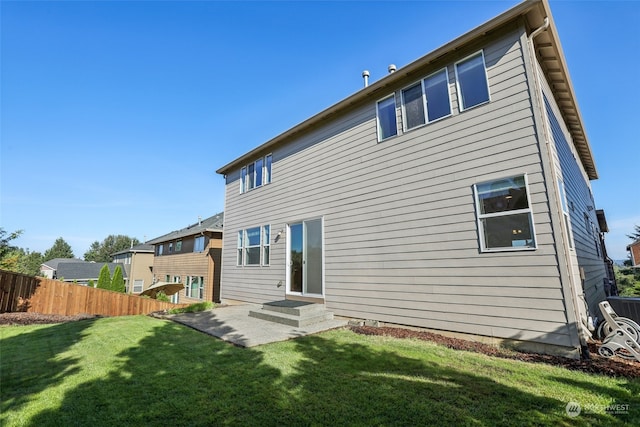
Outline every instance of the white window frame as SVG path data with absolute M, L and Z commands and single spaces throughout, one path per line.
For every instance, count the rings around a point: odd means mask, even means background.
M 449 83 L 448 67 L 444 67 L 428 75 L 422 80 L 423 92 L 423 97 L 424 95 L 426 105 L 425 110 L 425 119 L 427 124 L 434 123 L 438 121 L 452 116 L 451 97 L 451 93 Z M 447 90 L 447 103 L 449 112 L 448 114 L 433 120 L 429 120 L 429 115 L 428 111 L 429 107 L 429 100 L 427 95 L 426 86 L 426 80 L 439 74 L 443 72 L 444 70 Z
M 185 296 L 190 298 L 197 299 L 204 299 L 204 276 L 187 276 L 187 282 L 185 292 Z M 194 281 L 194 278 L 198 279 L 199 283 L 198 284 L 198 295 L 193 297 L 192 292 L 192 285 Z
M 405 132 L 423 127 L 427 124 L 427 114 L 426 107 L 427 109 L 426 100 L 424 86 L 422 79 L 421 81 L 415 82 L 407 86 L 400 91 L 401 99 L 401 106 L 403 127 L 403 131 Z M 408 89 L 414 88 L 415 86 L 419 86 L 421 91 L 421 99 L 423 110 L 423 123 L 417 125 L 412 127 L 408 127 L 408 116 L 406 108 L 406 104 L 405 93 Z
M 133 288 L 132 292 L 135 293 L 139 293 L 143 292 L 144 288 L 144 280 L 142 279 L 136 279 L 133 284 Z
M 458 103 L 460 113 L 485 104 L 491 102 L 491 93 L 488 78 L 488 74 L 483 50 L 480 50 L 454 63 L 454 67 L 456 78 L 456 84 Z M 458 68 L 459 64 L 467 61 L 479 55 L 481 56 L 484 69 L 485 80 L 487 89 L 487 100 L 477 104 L 464 108 L 463 102 L 462 89 L 460 85 L 460 81 L 458 72 Z
M 563 179 L 559 176 L 557 176 L 557 181 L 562 213 L 563 215 L 563 227 L 565 230 L 568 241 L 569 248 L 572 250 L 575 250 L 574 238 L 573 234 L 568 201 L 566 194 L 566 190 Z
M 493 179 L 484 180 L 473 185 L 474 196 L 476 208 L 476 217 L 480 243 L 480 248 L 481 252 L 500 252 L 523 251 L 532 251 L 537 249 L 537 241 L 529 186 L 528 179 L 528 175 L 525 173 L 503 177 L 497 177 Z M 528 206 L 527 208 L 486 214 L 482 213 L 478 189 L 479 184 L 480 185 L 498 181 L 511 179 L 520 177 L 523 177 Z M 483 223 L 482 219 L 511 216 L 521 214 L 528 214 L 531 231 L 532 246 L 524 246 L 486 247 L 485 242 L 486 241 Z
M 243 238 L 244 244 L 244 266 L 252 267 L 261 265 L 261 255 L 262 247 L 261 243 L 262 239 L 262 227 L 259 226 L 255 227 L 250 227 L 244 230 L 244 240 Z M 257 245 L 249 245 L 248 230 L 258 229 L 258 234 L 259 236 Z M 257 248 L 258 252 L 258 262 L 250 264 L 248 263 L 249 259 L 247 252 L 248 249 L 254 249 Z
M 271 226 L 269 225 L 262 226 L 261 241 L 262 245 L 261 254 L 261 265 L 266 266 L 270 265 L 270 246 Z
M 243 266 L 244 264 L 244 230 L 240 230 L 239 232 L 238 230 L 237 247 L 237 266 Z
M 395 92 L 381 99 L 376 102 L 376 121 L 377 125 L 378 143 L 392 138 L 398 135 L 398 128 L 396 108 L 396 97 Z M 395 129 L 395 133 L 384 138 L 382 138 L 383 132 L 382 134 L 382 129 L 380 121 L 380 104 L 392 98 L 393 100 L 394 109 Z
M 255 189 L 263 187 L 272 182 L 272 171 L 273 155 L 270 153 L 242 167 L 240 173 L 240 194 L 245 193 Z

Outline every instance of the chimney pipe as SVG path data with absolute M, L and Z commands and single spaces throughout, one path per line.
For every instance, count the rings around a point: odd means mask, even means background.
M 201 226 L 201 216 L 198 216 L 198 226 Z
M 365 89 L 368 85 L 369 83 L 369 77 L 370 75 L 368 70 L 364 70 L 362 73 L 362 76 L 364 80 L 364 85 Z
M 389 74 L 394 73 L 396 70 L 397 69 L 395 64 L 391 64 L 388 66 L 388 70 Z

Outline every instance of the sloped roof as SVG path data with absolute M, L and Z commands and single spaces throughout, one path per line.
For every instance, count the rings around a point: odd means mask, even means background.
M 84 262 L 83 260 L 75 258 L 53 258 L 55 259 L 48 260 L 41 264 L 41 266 L 46 266 L 54 270 L 56 270 L 58 267 L 60 263 L 69 263 L 80 262 Z
M 222 233 L 223 229 L 224 212 L 222 212 L 202 220 L 197 223 L 188 226 L 182 229 L 173 231 L 162 236 L 150 240 L 146 243 L 152 245 L 159 243 L 199 234 L 204 231 L 213 232 L 217 231 Z
M 146 243 L 142 244 L 136 245 L 130 248 L 111 254 L 112 256 L 121 254 L 130 253 L 153 253 L 154 251 L 154 246 L 150 244 Z
M 542 26 L 545 18 L 549 18 L 549 27 L 533 40 L 535 50 L 542 69 L 553 91 L 554 97 L 574 142 L 582 164 L 590 179 L 597 179 L 598 175 L 590 146 L 588 142 L 581 115 L 577 105 L 575 94 L 559 39 L 558 33 L 547 0 L 526 0 L 498 16 L 422 57 L 362 89 L 334 105 L 315 115 L 218 169 L 216 173 L 225 175 L 257 157 L 267 153 L 276 146 L 284 143 L 336 117 L 365 102 L 374 102 L 404 78 L 417 72 L 447 54 L 454 53 L 467 45 L 504 26 L 522 19 L 525 23 L 529 33 Z
M 75 280 L 98 280 L 100 271 L 105 264 L 108 265 L 111 275 L 113 276 L 116 267 L 120 265 L 124 278 L 127 278 L 126 269 L 124 269 L 122 264 L 116 263 L 99 263 L 80 261 L 82 262 L 67 262 L 59 264 L 57 269 L 56 278 L 63 279 L 66 281 Z

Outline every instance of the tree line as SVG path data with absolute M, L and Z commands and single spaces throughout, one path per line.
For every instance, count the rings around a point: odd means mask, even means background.
M 43 253 L 15 246 L 12 242 L 23 234 L 23 230 L 18 230 L 10 233 L 0 227 L 0 269 L 34 276 L 41 275 L 40 268 L 44 262 L 57 258 L 76 258 L 70 245 L 61 237 L 57 238 L 52 246 Z M 123 235 L 110 235 L 101 242 L 95 240 L 83 256 L 85 261 L 102 262 L 111 262 L 113 254 L 141 243 L 138 239 Z

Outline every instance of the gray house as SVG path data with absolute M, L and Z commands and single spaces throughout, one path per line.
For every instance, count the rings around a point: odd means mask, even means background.
M 535 0 L 522 3 L 412 63 L 401 68 L 218 169 L 226 179 L 225 230 L 223 245 L 222 298 L 260 303 L 289 298 L 321 303 L 337 315 L 446 331 L 492 341 L 511 341 L 533 350 L 579 356 L 588 336 L 588 316 L 598 316 L 597 303 L 605 298 L 604 285 L 607 273 L 590 181 L 598 176 L 556 29 L 547 0 Z

